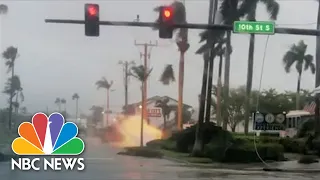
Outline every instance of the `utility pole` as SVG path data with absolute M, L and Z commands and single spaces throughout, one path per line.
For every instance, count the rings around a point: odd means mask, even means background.
M 129 61 L 119 61 L 119 64 L 123 66 L 124 79 L 124 83 L 125 99 L 125 103 L 124 108 L 125 114 L 127 114 L 128 98 L 128 88 L 130 72 L 130 67 L 133 65 L 135 65 L 135 62 L 133 61 L 127 62 Z
M 135 46 L 143 46 L 144 48 L 144 53 L 140 53 L 140 57 L 144 57 L 145 76 L 148 72 L 148 60 L 150 57 L 150 52 L 148 52 L 148 48 L 150 47 L 154 47 L 158 46 L 157 42 L 153 43 L 151 41 L 148 43 L 137 43 L 135 40 Z M 147 112 L 147 81 L 146 77 L 144 78 L 143 89 L 143 99 L 142 106 L 143 114 L 143 118 L 146 119 L 148 124 L 149 124 L 149 120 Z

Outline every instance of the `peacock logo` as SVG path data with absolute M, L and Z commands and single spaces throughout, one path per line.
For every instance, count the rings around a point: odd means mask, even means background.
M 83 140 L 77 137 L 78 133 L 78 128 L 76 124 L 72 122 L 65 122 L 64 116 L 59 113 L 52 113 L 48 118 L 46 114 L 40 112 L 35 114 L 32 118 L 32 123 L 26 122 L 21 123 L 18 129 L 18 133 L 20 137 L 16 138 L 12 143 L 12 149 L 15 154 L 20 155 L 80 155 L 84 150 L 85 146 Z

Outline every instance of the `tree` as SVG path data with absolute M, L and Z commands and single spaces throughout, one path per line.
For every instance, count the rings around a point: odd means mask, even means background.
M 200 42 L 202 42 L 206 41 L 206 43 L 201 46 L 197 51 L 196 53 L 199 54 L 205 53 L 205 52 L 210 50 L 214 53 L 214 48 L 219 45 L 219 41 L 221 41 L 220 39 L 224 38 L 224 37 L 226 33 L 225 44 L 226 44 L 225 49 L 225 60 L 224 83 L 224 87 L 223 91 L 226 96 L 228 95 L 229 88 L 230 64 L 231 46 L 231 31 L 211 31 L 207 30 L 200 33 Z M 239 19 L 238 10 L 237 8 L 238 4 L 238 0 L 223 0 L 219 8 L 219 11 L 221 15 L 221 19 L 220 20 L 224 24 L 231 25 L 235 21 Z M 207 103 L 210 104 L 210 99 L 208 99 L 212 96 L 210 95 L 212 88 L 208 88 L 207 97 L 210 97 L 207 99 Z M 223 124 L 223 128 L 226 129 L 227 127 L 227 119 L 225 119 Z M 215 17 L 219 14 L 218 13 L 214 11 L 212 12 L 217 14 L 212 14 L 211 16 Z M 210 107 L 207 107 L 207 113 L 210 113 Z M 227 100 L 228 97 L 223 98 L 225 99 L 226 103 L 228 99 Z M 209 72 L 210 76 L 213 72 Z M 211 82 L 207 82 L 211 84 L 212 84 L 212 80 Z M 209 114 L 205 115 L 209 117 Z M 215 22 L 217 23 L 221 23 L 221 22 Z M 214 56 L 216 55 L 212 55 L 210 56 Z M 215 57 L 211 57 L 209 58 L 213 58 Z M 226 117 L 229 115 L 225 115 Z
M 61 99 L 61 103 L 64 107 L 64 112 L 66 112 L 66 103 L 67 103 L 66 99 L 62 98 Z
M 131 68 L 131 72 L 130 75 L 134 77 L 139 81 L 141 82 L 141 89 L 142 105 L 141 118 L 141 122 L 140 139 L 140 145 L 142 148 L 143 144 L 143 128 L 144 118 L 148 118 L 144 116 L 147 107 L 145 107 L 146 103 L 145 104 L 146 99 L 144 99 L 144 93 L 143 89 L 144 83 L 147 79 L 152 71 L 152 69 L 148 69 L 142 65 L 138 65 L 140 66 L 134 66 Z
M 14 71 L 15 61 L 18 56 L 18 49 L 16 47 L 10 46 L 2 53 L 2 56 L 5 60 L 5 65 L 6 65 L 8 69 L 8 73 L 11 72 L 11 78 L 13 78 L 15 73 Z M 9 102 L 9 130 L 11 130 L 12 112 L 13 105 L 13 101 L 14 91 L 11 91 Z
M 169 100 L 168 98 L 162 98 L 164 99 L 157 100 L 155 103 L 155 107 L 161 108 L 163 117 L 163 132 L 165 132 L 166 128 L 167 128 L 166 123 L 169 118 L 170 114 L 172 110 L 168 104 Z
M 299 100 L 300 96 L 301 80 L 302 72 L 310 69 L 312 74 L 314 74 L 316 69 L 315 70 L 315 65 L 313 62 L 313 56 L 309 54 L 306 54 L 307 46 L 304 42 L 303 39 L 296 44 L 291 45 L 290 49 L 286 52 L 283 58 L 284 67 L 286 72 L 289 73 L 292 66 L 293 65 L 295 64 L 296 69 L 298 73 L 297 85 L 296 94 L 296 110 L 300 109 L 300 104 Z
M 243 0 L 239 8 L 239 17 L 246 16 L 246 19 L 250 21 L 256 21 L 256 10 L 258 2 L 261 2 L 265 4 L 266 9 L 270 16 L 271 20 L 276 20 L 279 12 L 279 4 L 275 1 L 277 0 Z M 246 101 L 245 122 L 245 134 L 248 134 L 249 119 L 251 106 L 250 108 L 250 101 L 252 86 L 253 71 L 254 55 L 255 34 L 250 34 L 249 52 L 248 57 L 247 81 L 246 88 L 246 98 L 245 103 Z
M 102 77 L 101 80 L 97 81 L 96 83 L 97 89 L 101 89 L 102 88 L 106 90 L 107 94 L 107 100 L 106 115 L 106 122 L 108 126 L 109 124 L 109 111 L 110 113 L 109 100 L 110 88 L 112 87 L 113 83 L 113 81 L 110 81 L 110 82 L 104 77 Z
M 0 4 L 0 14 L 7 14 L 8 10 L 8 6 L 4 4 Z
M 178 118 L 178 122 L 179 126 L 178 129 L 182 129 L 182 116 L 183 96 L 184 76 L 184 64 L 185 54 L 187 50 L 188 50 L 190 46 L 188 42 L 188 29 L 186 28 L 182 28 L 178 29 L 174 29 L 177 31 L 176 39 L 176 43 L 179 49 L 180 53 L 179 69 L 178 92 L 178 113 L 179 117 Z M 173 18 L 174 23 L 187 23 L 186 14 L 186 10 L 185 6 L 183 2 L 175 1 L 169 5 L 173 8 L 174 14 Z M 157 7 L 153 9 L 155 10 L 153 11 L 159 12 L 160 8 L 161 7 Z M 155 30 L 159 29 L 158 28 L 157 26 L 154 30 Z M 157 19 L 156 22 L 159 22 L 159 19 Z
M 22 90 L 24 89 L 21 86 L 21 82 L 19 76 L 15 75 L 13 77 L 8 79 L 5 86 L 4 91 L 4 93 L 9 95 L 10 97 L 12 93 L 16 98 L 15 102 L 12 102 L 12 105 L 15 109 L 15 113 L 18 113 L 18 108 L 19 110 L 20 103 L 24 101 L 24 96 Z
M 98 123 L 102 122 L 103 118 L 103 114 L 104 108 L 100 106 L 93 106 L 89 109 L 92 111 L 91 120 L 93 125 L 96 126 L 97 126 Z
M 55 102 L 54 102 L 57 106 L 58 107 L 58 111 L 61 112 L 61 99 L 60 98 L 56 98 Z
M 169 85 L 170 83 L 175 81 L 175 77 L 173 68 L 171 64 L 167 64 L 169 65 L 166 65 L 161 75 L 160 80 L 164 85 Z
M 76 119 L 78 119 L 78 102 L 80 97 L 79 96 L 77 93 L 74 93 L 72 97 L 73 98 L 71 99 L 76 101 Z

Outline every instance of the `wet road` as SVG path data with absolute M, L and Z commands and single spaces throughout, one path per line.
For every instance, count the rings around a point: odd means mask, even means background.
M 165 180 L 186 179 L 188 180 L 203 179 L 227 180 L 225 179 L 246 180 L 291 180 L 295 179 L 304 180 L 311 180 L 319 179 L 320 174 L 294 174 L 274 172 L 245 172 L 230 170 L 223 170 L 201 169 L 180 166 L 176 163 L 164 160 L 139 158 L 135 157 L 115 155 L 120 150 L 106 145 L 101 145 L 99 141 L 91 138 L 86 144 L 86 152 L 83 154 L 86 159 L 86 168 L 83 172 L 73 171 L 62 171 L 58 172 L 48 171 L 10 171 L 10 163 L 0 163 L 0 180 L 24 180 L 28 179 L 39 180 L 132 180 Z

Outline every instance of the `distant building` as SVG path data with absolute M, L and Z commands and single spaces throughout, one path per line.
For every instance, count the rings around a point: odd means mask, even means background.
M 147 103 L 148 117 L 150 121 L 150 124 L 155 125 L 153 126 L 159 127 L 163 125 L 163 118 L 162 109 L 158 107 L 154 107 L 157 105 L 155 103 L 160 100 L 162 100 L 166 98 L 169 100 L 168 105 L 171 106 L 177 106 L 178 102 L 178 101 L 170 97 L 166 96 L 154 96 L 152 97 L 147 99 Z M 136 114 L 140 115 L 142 102 L 136 102 L 138 103 L 129 104 L 127 108 L 127 111 L 129 115 L 136 115 Z M 167 120 L 167 127 L 174 126 L 175 126 L 176 123 L 174 117 L 175 119 L 175 115 L 176 111 L 171 111 L 171 112 L 168 119 Z M 192 110 L 193 109 L 192 106 L 185 104 L 184 105 L 184 106 L 191 109 Z

